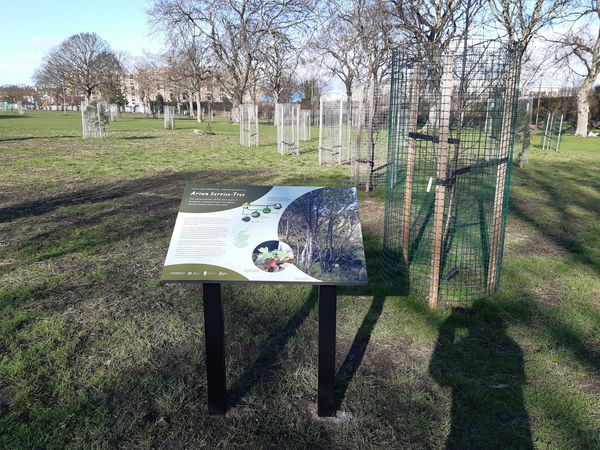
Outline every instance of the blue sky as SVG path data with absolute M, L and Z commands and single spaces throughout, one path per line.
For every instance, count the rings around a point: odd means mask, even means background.
M 151 0 L 103 0 L 99 1 L 35 0 L 0 0 L 0 85 L 11 84 L 30 84 L 33 72 L 40 64 L 48 50 L 73 34 L 81 32 L 95 32 L 107 41 L 114 50 L 125 51 L 134 56 L 142 54 L 143 50 L 156 51 L 161 47 L 160 37 L 149 35 L 145 12 Z

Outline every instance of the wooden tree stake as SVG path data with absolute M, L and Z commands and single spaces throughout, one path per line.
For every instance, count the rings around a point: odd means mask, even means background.
M 489 257 L 487 286 L 488 293 L 493 292 L 497 284 L 498 268 L 498 263 L 501 240 L 501 226 L 505 195 L 506 172 L 509 160 L 498 165 L 496 180 L 492 222 L 491 226 L 492 234 Z M 514 99 L 516 88 L 516 65 L 513 63 L 509 69 L 504 106 L 503 119 L 500 141 L 499 156 L 501 160 L 508 157 L 510 148 L 512 124 L 514 107 Z
M 453 87 L 453 60 L 451 56 L 447 56 L 444 60 L 444 65 L 441 86 L 440 115 L 438 156 L 436 176 L 438 180 L 445 180 L 447 172 L 448 154 L 449 142 L 448 144 L 451 103 L 451 99 Z M 428 301 L 430 308 L 435 309 L 438 305 L 442 243 L 443 233 L 443 226 L 446 186 L 442 184 L 437 183 L 435 187 L 435 196 L 433 226 L 433 236 L 431 274 Z

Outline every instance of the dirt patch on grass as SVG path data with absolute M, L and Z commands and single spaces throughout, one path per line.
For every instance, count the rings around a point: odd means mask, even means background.
M 8 385 L 3 385 L 5 386 L 0 385 L 0 417 L 9 410 L 13 402 L 17 392 L 16 387 Z
M 597 396 L 595 397 L 600 398 L 600 371 L 597 371 L 590 374 L 584 382 L 580 382 L 579 385 L 582 391 L 590 395 Z
M 363 234 L 383 235 L 384 227 L 385 207 L 384 202 L 377 198 L 366 196 L 360 200 L 360 215 Z
M 569 254 L 565 249 L 546 237 L 541 233 L 533 228 L 525 222 L 515 217 L 511 217 L 508 224 L 505 242 L 505 253 L 506 257 L 511 257 L 514 255 L 532 255 L 556 258 L 564 257 Z

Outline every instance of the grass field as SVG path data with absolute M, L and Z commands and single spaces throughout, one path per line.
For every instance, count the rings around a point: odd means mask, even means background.
M 162 121 L 127 115 L 112 125 L 109 140 L 81 140 L 79 114 L 40 113 L 18 116 L 0 115 L 0 448 L 170 448 L 478 448 L 600 449 L 600 141 L 565 137 L 560 152 L 541 153 L 536 137 L 526 169 L 514 169 L 505 263 L 500 292 L 467 308 L 430 312 L 421 301 L 392 292 L 381 280 L 379 259 L 383 229 L 383 191 L 359 196 L 370 283 L 366 288 L 341 288 L 338 304 L 338 417 L 325 419 L 316 417 L 317 296 L 312 287 L 227 285 L 224 290 L 228 388 L 232 396 L 226 417 L 211 417 L 207 415 L 201 288 L 189 285 L 160 285 L 158 281 L 185 182 L 253 184 L 348 185 L 349 168 L 317 166 L 317 134 L 298 156 L 281 157 L 276 152 L 274 127 L 261 124 L 261 145 L 257 148 L 239 148 L 238 128 L 223 121 L 212 124 L 215 135 L 196 135 L 190 130 L 207 126 L 190 120 L 179 120 L 175 131 L 162 130 Z

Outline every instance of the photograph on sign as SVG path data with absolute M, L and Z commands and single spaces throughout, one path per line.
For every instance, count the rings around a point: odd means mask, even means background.
M 216 186 L 188 185 L 185 189 L 169 247 L 161 280 L 166 281 L 226 282 L 241 281 L 291 283 L 366 284 L 367 277 L 356 189 L 348 188 L 274 186 Z

